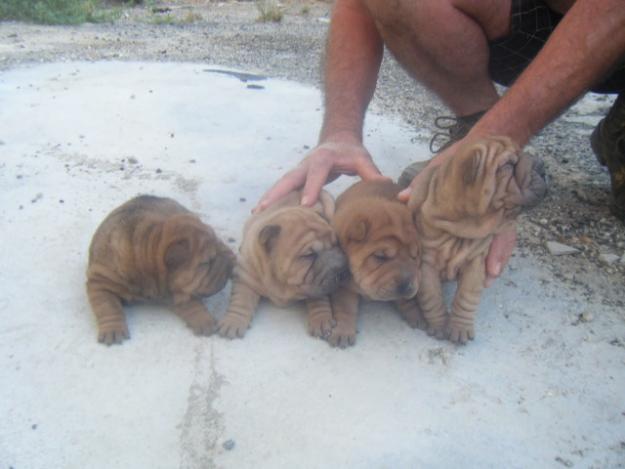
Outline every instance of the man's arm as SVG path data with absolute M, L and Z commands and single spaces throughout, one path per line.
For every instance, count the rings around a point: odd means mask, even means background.
M 328 35 L 324 73 L 325 95 L 325 112 L 323 125 L 320 135 L 320 142 L 340 132 L 345 132 L 361 142 L 364 118 L 367 107 L 374 93 L 383 53 L 383 44 L 373 20 L 361 0 L 337 0 L 332 15 L 332 21 Z
M 361 0 L 337 0 L 332 15 L 327 44 L 324 76 L 325 90 L 325 114 L 318 145 L 305 157 L 296 168 L 284 175 L 262 198 L 255 210 L 262 210 L 293 190 L 303 187 L 302 204 L 313 205 L 323 185 L 330 179 L 340 174 L 357 174 L 366 179 L 381 177 L 369 154 L 362 144 L 362 134 L 365 112 L 374 92 L 383 52 L 383 43 L 372 19 Z
M 454 154 L 457 148 L 473 139 L 489 135 L 506 135 L 522 147 L 541 129 L 560 114 L 576 99 L 582 95 L 608 72 L 610 68 L 625 55 L 625 2 L 621 0 L 577 0 L 561 21 L 539 54 L 504 95 L 471 130 L 466 137 L 435 157 L 430 164 L 439 164 Z M 515 244 L 516 237 L 514 232 L 506 232 L 495 237 L 487 258 L 487 286 L 499 275 L 509 259 Z M 409 189 L 400 193 L 400 200 L 409 199 Z M 418 175 L 410 186 L 422 183 Z
M 467 137 L 486 135 L 507 135 L 522 147 L 534 135 L 566 109 L 575 100 L 601 79 L 619 59 L 625 55 L 625 2 L 621 0 L 577 0 L 560 22 L 541 51 L 508 91 L 474 127 Z

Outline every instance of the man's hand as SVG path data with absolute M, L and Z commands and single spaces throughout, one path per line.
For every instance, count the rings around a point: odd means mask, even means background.
M 379 172 L 369 153 L 358 139 L 351 136 L 338 134 L 330 137 L 309 152 L 299 165 L 280 178 L 263 196 L 253 212 L 261 211 L 293 190 L 303 188 L 301 203 L 306 206 L 311 206 L 316 202 L 323 186 L 342 174 L 359 176 L 364 180 L 388 179 Z
M 511 228 L 496 235 L 491 243 L 486 260 L 486 272 L 485 287 L 490 287 L 503 271 L 513 251 L 516 244 L 516 228 Z M 471 137 L 467 137 L 455 143 L 443 151 L 433 157 L 428 166 L 441 164 L 449 158 L 453 157 L 459 146 L 466 144 Z M 424 170 L 416 175 L 409 187 L 399 193 L 398 197 L 402 202 L 407 203 L 410 197 L 411 190 L 418 185 L 428 183 L 424 179 Z

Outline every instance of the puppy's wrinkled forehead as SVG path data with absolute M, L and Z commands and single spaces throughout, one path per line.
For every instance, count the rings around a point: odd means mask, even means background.
M 328 222 L 321 216 L 313 210 L 303 207 L 292 208 L 288 213 L 279 214 L 272 222 L 279 224 L 281 228 L 281 235 L 283 239 L 288 240 L 289 244 L 298 246 L 310 243 L 316 240 L 320 242 L 336 243 L 336 237 L 334 231 Z
M 394 239 L 398 242 L 404 244 L 409 244 L 414 242 L 415 232 L 410 212 L 407 207 L 398 203 L 389 203 L 383 205 L 373 206 L 366 214 L 366 220 L 370 223 L 369 236 L 372 241 L 387 239 Z

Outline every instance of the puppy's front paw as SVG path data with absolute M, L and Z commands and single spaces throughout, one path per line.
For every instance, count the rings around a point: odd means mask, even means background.
M 219 324 L 218 329 L 219 334 L 223 337 L 231 339 L 237 338 L 242 338 L 249 326 L 250 321 L 246 318 L 234 313 L 228 312 L 222 319 Z
M 308 321 L 308 330 L 310 334 L 314 337 L 327 338 L 331 335 L 332 329 L 335 325 L 335 321 L 332 316 L 330 312 L 326 314 L 320 314 L 313 317 L 309 316 Z
M 447 329 L 446 319 L 434 321 L 428 321 L 427 331 L 428 335 L 432 336 L 440 340 L 447 338 L 448 328 Z
M 215 331 L 216 327 L 216 321 L 209 313 L 203 312 L 195 314 L 189 318 L 186 319 L 187 325 L 193 330 L 194 334 L 201 336 L 209 336 Z
M 104 325 L 99 327 L 98 338 L 98 342 L 105 344 L 109 346 L 113 344 L 121 344 L 125 340 L 130 338 L 127 326 L 125 322 L 123 323 L 117 323 Z
M 356 329 L 354 328 L 338 324 L 332 331 L 327 339 L 330 344 L 334 347 L 346 348 L 346 347 L 354 345 L 356 340 Z
M 469 340 L 473 340 L 475 336 L 474 328 L 473 324 L 460 324 L 451 320 L 448 326 L 447 334 L 450 341 L 455 343 L 462 344 L 466 344 Z
M 427 329 L 427 323 L 421 311 L 417 305 L 413 305 L 415 306 L 407 310 L 402 311 L 402 316 L 411 328 L 417 328 L 423 330 Z

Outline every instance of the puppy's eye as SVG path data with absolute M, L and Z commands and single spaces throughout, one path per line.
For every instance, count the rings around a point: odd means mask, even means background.
M 317 253 L 313 251 L 309 252 L 300 256 L 300 259 L 310 261 L 314 261 L 316 258 L 317 257 Z
M 378 252 L 373 254 L 374 259 L 379 262 L 384 262 L 390 259 L 390 257 L 386 255 L 387 254 L 380 252 Z
M 199 266 L 200 267 L 209 269 L 212 267 L 213 263 L 213 259 L 211 259 L 200 263 Z

